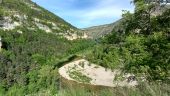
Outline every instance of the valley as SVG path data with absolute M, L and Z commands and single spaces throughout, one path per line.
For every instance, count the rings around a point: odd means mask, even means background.
M 169 5 L 162 6 L 163 3 L 144 2 L 144 0 L 134 0 L 135 10 L 133 14 L 128 11 L 124 11 L 122 14 L 122 19 L 119 20 L 110 24 L 95 26 L 89 28 L 79 29 L 67 22 L 63 19 L 40 6 L 30 0 L 0 0 L 0 77 L 0 96 L 169 96 L 170 94 L 170 16 L 170 12 Z M 159 11 L 154 11 L 159 9 Z

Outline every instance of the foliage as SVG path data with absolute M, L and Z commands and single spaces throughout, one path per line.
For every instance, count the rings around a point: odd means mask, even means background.
M 0 52 L 0 95 L 7 96 L 11 96 L 26 95 L 30 94 L 33 95 L 37 95 L 41 93 L 46 93 L 50 92 L 50 95 L 57 95 L 59 82 L 58 69 L 60 67 L 65 63 L 75 58 L 76 54 L 86 55 L 85 57 L 92 62 L 113 70 L 116 68 L 120 68 L 124 69 L 124 72 L 130 72 L 141 76 L 146 75 L 148 80 L 153 81 L 169 81 L 170 73 L 170 38 L 169 34 L 170 30 L 170 11 L 168 8 L 159 15 L 153 16 L 153 8 L 158 8 L 160 5 L 154 5 L 148 1 L 148 5 L 146 6 L 145 0 L 135 0 L 135 6 L 136 6 L 134 14 L 124 10 L 123 19 L 121 23 L 120 22 L 121 29 L 115 30 L 110 34 L 106 36 L 96 40 L 97 44 L 92 40 L 88 40 L 78 39 L 73 41 L 69 41 L 56 35 L 49 33 L 49 34 L 35 28 L 35 30 L 29 30 L 27 23 L 20 27 L 13 30 L 8 31 L 0 30 L 0 35 L 2 39 L 2 49 Z M 5 10 L 19 11 L 20 14 L 24 14 L 28 15 L 28 21 L 31 26 L 34 25 L 31 23 L 34 17 L 46 20 L 40 23 L 45 23 L 48 21 L 55 21 L 55 23 L 59 24 L 63 33 L 69 29 L 73 27 L 60 18 L 40 7 L 34 3 L 30 3 L 43 11 L 32 10 L 27 4 L 22 2 L 23 0 L 4 0 L 0 7 L 0 20 L 3 15 L 9 15 L 11 14 L 6 14 Z M 148 84 L 150 85 L 145 85 L 140 88 L 133 90 L 128 89 L 124 91 L 116 90 L 115 95 L 123 96 L 127 92 L 129 96 L 135 96 L 137 95 L 142 96 L 146 95 L 153 96 L 169 95 L 170 91 L 169 85 L 156 85 Z M 90 93 L 89 90 L 64 90 L 62 95 L 67 96 L 89 96 Z M 89 82 L 91 80 L 81 74 L 73 72 L 72 75 L 79 75 L 81 78 L 81 80 Z M 101 96 L 113 96 L 113 93 L 105 91 L 98 95 Z M 21 34 L 16 31 L 20 29 L 23 33 Z M 144 88 L 149 89 L 144 91 Z M 56 32 L 60 32 L 57 29 Z M 27 2 L 30 0 L 25 0 Z M 47 26 L 51 26 L 50 24 Z
M 82 74 L 82 73 L 77 70 L 71 69 L 73 70 L 69 70 L 69 76 L 73 79 L 83 83 L 90 83 L 90 82 L 92 79 L 88 77 L 87 76 Z
M 135 0 L 135 13 L 133 14 L 127 11 L 124 11 L 123 18 L 123 23 L 124 32 L 120 32 L 115 30 L 113 30 L 112 34 L 106 36 L 102 39 L 102 43 L 101 44 L 96 46 L 91 53 L 87 56 L 88 60 L 101 65 L 105 67 L 113 69 L 116 67 L 123 68 L 125 72 L 137 73 L 135 74 L 137 75 L 144 76 L 146 75 L 148 80 L 160 80 L 164 82 L 169 81 L 170 71 L 170 66 L 169 68 L 170 62 L 170 57 L 169 59 L 170 54 L 169 41 L 170 43 L 169 30 L 170 26 L 169 19 L 169 15 L 170 9 L 167 9 L 159 13 L 162 13 L 153 17 L 152 13 L 154 12 L 154 8 L 159 8 L 158 4 L 153 5 L 149 2 L 148 4 L 142 0 Z M 145 22 L 147 23 L 142 23 Z
M 57 91 L 58 81 L 59 78 L 58 73 L 58 67 L 60 67 L 60 61 L 64 58 L 66 58 L 71 55 L 82 50 L 82 47 L 85 51 L 85 49 L 94 45 L 90 44 L 92 45 L 87 45 L 91 41 L 82 40 L 78 40 L 73 42 L 62 38 L 56 35 L 46 33 L 43 31 L 39 30 L 35 32 L 30 30 L 24 29 L 19 29 L 23 32 L 22 34 L 18 33 L 14 30 L 8 31 L 0 31 L 0 35 L 2 38 L 2 45 L 3 43 L 2 50 L 0 56 L 0 67 L 1 65 L 0 74 L 0 79 L 1 85 L 0 89 L 2 93 L 8 94 L 9 96 L 13 96 L 19 94 L 24 95 L 32 93 L 37 93 L 38 91 L 45 90 L 49 88 L 55 90 L 53 93 L 54 95 Z M 75 49 L 75 44 L 77 45 Z M 71 51 L 69 50 L 75 50 L 73 51 L 69 52 Z M 87 43 L 85 46 L 84 43 Z

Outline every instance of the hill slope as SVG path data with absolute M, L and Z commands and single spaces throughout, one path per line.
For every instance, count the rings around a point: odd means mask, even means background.
M 113 23 L 109 24 L 102 25 L 98 26 L 91 27 L 82 29 L 83 32 L 86 33 L 89 38 L 91 38 L 96 39 L 104 36 L 111 33 L 113 30 L 114 28 L 116 31 L 116 28 L 117 30 L 120 25 L 122 20 L 121 19 Z
M 29 0 L 3 0 L 1 4 L 0 5 L 1 8 L 0 9 L 0 29 L 7 30 L 12 30 L 18 28 L 26 28 L 30 30 L 42 30 L 48 33 L 51 33 L 62 36 L 70 40 L 71 40 L 79 38 L 85 34 L 78 34 L 78 29 L 73 26 L 65 21 L 59 17 L 41 7 Z M 18 31 L 21 33 L 23 32 Z

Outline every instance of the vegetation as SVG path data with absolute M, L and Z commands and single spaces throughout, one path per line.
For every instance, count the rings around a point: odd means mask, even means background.
M 88 41 L 89 40 L 77 40 L 72 42 L 52 34 L 48 34 L 40 30 L 36 32 L 28 30 L 27 31 L 26 28 L 22 30 L 23 34 L 18 33 L 13 30 L 11 31 L 0 31 L 0 35 L 2 38 L 2 44 L 3 42 L 2 50 L 0 56 L 0 67 L 1 65 L 0 74 L 0 80 L 1 84 L 0 91 L 8 96 L 15 96 L 12 94 L 19 94 L 23 95 L 30 94 L 40 91 L 40 90 L 51 89 L 52 93 L 56 93 L 57 92 L 58 80 L 59 78 L 57 69 L 61 66 L 61 60 L 64 60 L 64 58 L 70 58 L 71 55 L 82 50 L 83 47 L 84 51 L 88 47 L 93 46 L 93 43 Z M 87 47 L 83 45 L 88 42 L 89 42 Z M 75 44 L 77 45 L 75 48 Z
M 82 73 L 77 70 L 72 69 L 72 70 L 69 71 L 69 76 L 73 79 L 83 83 L 90 83 L 90 82 L 92 79 L 88 77 L 87 76 L 82 74 Z
M 160 12 L 161 13 L 156 15 L 151 14 L 155 12 L 154 8 L 161 7 L 154 3 L 145 3 L 145 0 L 134 0 L 136 6 L 134 15 L 132 14 L 127 11 L 123 14 L 124 19 L 122 24 L 123 26 L 123 30 L 118 30 L 120 31 L 113 30 L 112 34 L 110 34 L 99 41 L 103 44 L 101 44 L 96 47 L 87 57 L 89 60 L 95 63 L 102 65 L 102 66 L 114 69 L 116 67 L 122 68 L 125 72 L 136 73 L 136 75 L 145 76 L 147 76 L 147 79 L 153 81 L 151 80 L 156 80 L 165 82 L 169 82 L 170 72 L 170 57 L 169 59 L 170 53 L 169 41 L 170 42 L 169 36 L 170 20 L 169 15 L 170 10 L 168 9 L 165 10 Z M 149 13 L 147 13 L 148 11 L 149 9 Z M 145 21 L 148 20 L 149 18 L 149 21 Z
M 169 96 L 170 94 L 170 85 L 164 85 L 155 83 L 149 84 L 147 83 L 143 83 L 138 86 L 139 87 L 133 88 L 119 87 L 111 89 L 104 88 L 106 89 L 93 91 L 83 88 L 73 86 L 75 87 L 69 87 L 67 88 L 68 89 L 62 90 L 59 92 L 59 96 Z
M 66 39 L 52 33 L 47 33 L 37 28 L 34 30 L 29 30 L 28 26 L 29 27 L 33 25 L 31 22 L 34 19 L 31 17 L 37 17 L 44 20 L 44 21 L 40 23 L 45 23 L 49 21 L 55 21 L 55 23 L 59 24 L 60 30 L 63 33 L 72 28 L 76 30 L 75 28 L 60 18 L 51 13 L 28 0 L 4 0 L 0 7 L 0 20 L 3 19 L 3 16 L 8 16 L 14 13 L 7 12 L 10 10 L 19 12 L 19 13 L 28 15 L 28 21 L 21 26 L 13 30 L 0 30 L 0 36 L 2 39 L 2 49 L 0 52 L 0 96 L 6 96 L 43 95 L 52 96 L 58 94 L 61 96 L 127 96 L 169 96 L 170 94 L 170 22 L 170 9 L 166 9 L 164 5 L 164 10 L 161 10 L 159 14 L 154 15 L 155 9 L 160 7 L 159 1 L 158 3 L 145 2 L 146 0 L 133 0 L 136 7 L 134 14 L 124 10 L 123 18 L 121 22 L 112 32 L 112 33 L 100 38 L 95 41 L 91 40 L 80 39 L 69 41 Z M 125 73 L 128 72 L 132 73 L 139 77 L 144 76 L 149 82 L 145 84 L 141 84 L 136 88 L 117 88 L 114 90 L 106 90 L 98 91 L 98 93 L 94 93 L 93 91 L 86 89 L 81 89 L 71 88 L 59 90 L 59 81 L 58 68 L 62 66 L 65 63 L 75 58 L 77 54 L 85 56 L 88 60 L 92 62 L 113 70 L 116 68 L 121 68 Z M 76 71 L 72 71 L 70 75 L 74 78 L 84 82 L 90 82 L 91 79 L 87 77 Z M 42 11 L 33 10 L 25 3 L 22 2 L 25 1 L 33 5 L 42 10 Z M 21 34 L 16 31 L 20 30 L 24 33 Z M 59 32 L 59 31 L 54 30 L 52 31 Z M 51 27 L 50 23 L 48 26 Z M 78 78 L 74 76 L 78 76 Z

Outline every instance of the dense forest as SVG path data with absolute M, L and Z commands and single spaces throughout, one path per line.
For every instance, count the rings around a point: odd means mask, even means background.
M 27 25 L 16 28 L 12 30 L 4 30 L 0 29 L 0 34 L 2 45 L 0 52 L 0 96 L 38 96 L 36 95 L 45 96 L 54 96 L 59 93 L 61 93 L 59 89 L 59 78 L 58 69 L 67 62 L 72 60 L 78 56 L 85 58 L 91 62 L 92 62 L 113 70 L 116 69 L 122 69 L 124 73 L 129 72 L 134 74 L 138 77 L 145 77 L 148 81 L 150 85 L 145 86 L 143 85 L 136 89 L 117 89 L 112 92 L 103 90 L 100 95 L 90 95 L 91 91 L 87 90 L 74 89 L 78 91 L 74 91 L 73 92 L 74 88 L 68 91 L 66 90 L 63 96 L 159 96 L 166 96 L 170 95 L 170 26 L 170 12 L 169 5 L 163 4 L 160 2 L 148 2 L 151 0 L 134 0 L 133 3 L 135 6 L 135 10 L 133 14 L 128 11 L 123 11 L 122 15 L 122 19 L 113 31 L 109 34 L 100 38 L 95 39 L 78 39 L 70 41 L 65 38 L 59 36 L 52 33 L 47 33 L 42 30 L 37 29 L 35 30 L 29 30 Z M 50 13 L 46 10 L 42 9 L 44 13 L 40 14 L 33 10 L 29 8 L 25 8 L 26 5 L 19 0 L 19 4 L 17 0 L 2 0 L 4 1 L 0 7 L 0 20 L 5 15 L 10 15 L 5 13 L 5 8 L 12 9 L 20 10 L 21 13 L 27 14 L 31 15 L 28 21 L 30 24 L 33 16 L 38 17 L 42 19 L 49 20 L 49 17 L 52 21 L 59 22 L 66 25 L 62 26 L 60 31 L 65 32 L 66 29 L 72 28 L 76 30 L 76 28 Z M 161 93 L 155 95 L 153 91 L 157 91 L 157 88 Z M 18 30 L 22 31 L 22 34 L 17 31 Z M 151 85 L 157 83 L 159 85 Z M 126 95 L 126 93 L 130 92 L 130 94 Z M 57 29 L 53 31 L 58 32 Z M 143 91 L 145 87 L 147 89 Z M 27 0 L 22 0 L 25 1 L 31 1 Z M 148 91 L 152 90 L 151 93 Z
M 82 51 L 94 45 L 94 43 L 88 40 L 79 40 L 73 41 L 71 42 L 65 39 L 60 38 L 52 34 L 48 34 L 40 31 L 32 32 L 25 29 L 23 30 L 24 34 L 20 34 L 14 31 L 0 31 L 0 34 L 2 38 L 2 48 L 0 56 L 0 67 L 1 65 L 0 74 L 0 93 L 4 95 L 4 92 L 8 91 L 8 95 L 13 96 L 15 92 L 15 94 L 21 94 L 21 95 L 33 93 L 38 91 L 41 90 L 49 88 L 52 90 L 57 91 L 58 77 L 59 79 L 57 69 L 59 67 L 70 58 L 74 58 L 74 54 L 75 54 L 80 51 Z

